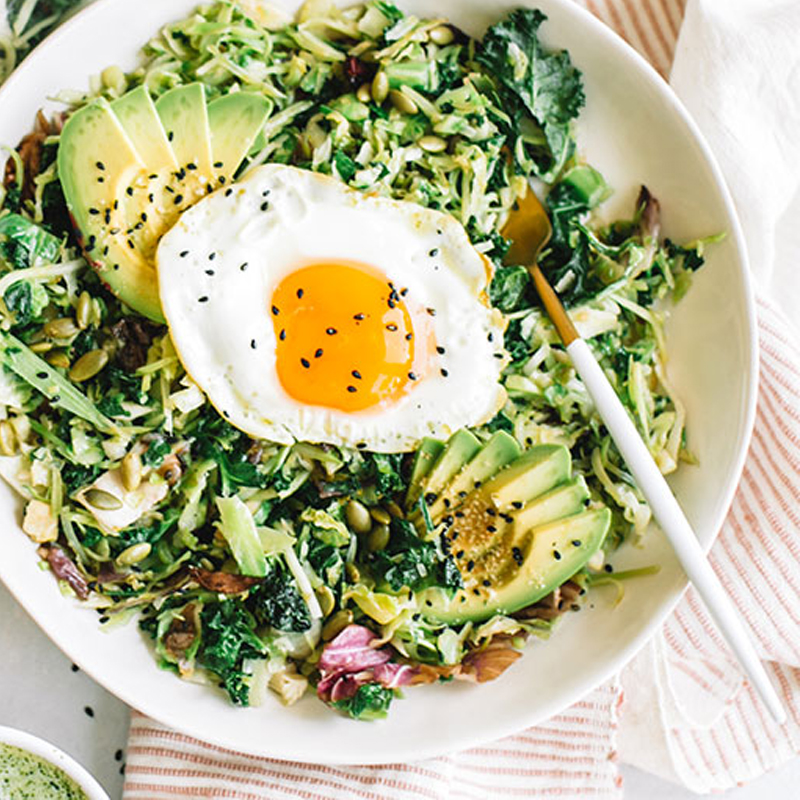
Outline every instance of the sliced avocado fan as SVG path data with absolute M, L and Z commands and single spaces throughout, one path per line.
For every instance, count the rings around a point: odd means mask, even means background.
M 171 89 L 154 102 L 145 86 L 139 86 L 111 103 L 101 98 L 91 102 L 70 116 L 61 134 L 58 152 L 58 174 L 75 230 L 86 257 L 110 289 L 121 300 L 137 312 L 156 321 L 163 321 L 153 256 L 160 238 L 173 226 L 182 212 L 207 194 L 231 181 L 255 142 L 273 107 L 270 99 L 248 92 L 236 92 L 207 103 L 203 84 L 195 83 Z
M 454 557 L 465 586 L 453 594 L 435 586 L 420 593 L 420 611 L 430 620 L 450 624 L 481 621 L 499 613 L 509 614 L 537 602 L 581 570 L 602 544 L 611 523 L 611 512 L 605 507 L 587 508 L 590 495 L 583 477 L 572 477 L 570 451 L 562 445 L 537 445 L 522 453 L 514 437 L 499 430 L 482 446 L 474 435 L 462 429 L 446 443 L 426 439 L 412 470 L 409 517 L 423 537 L 439 536 Z

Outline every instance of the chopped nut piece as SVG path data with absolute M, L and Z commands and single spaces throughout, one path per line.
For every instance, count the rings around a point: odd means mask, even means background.
M 270 677 L 268 685 L 279 697 L 285 706 L 290 706 L 297 702 L 307 690 L 308 684 L 308 679 L 297 673 L 293 667 L 288 667 L 283 670 L 274 674 Z
M 58 520 L 53 516 L 50 504 L 37 500 L 31 500 L 26 507 L 23 522 L 23 531 L 34 541 L 38 543 L 53 542 L 58 538 Z

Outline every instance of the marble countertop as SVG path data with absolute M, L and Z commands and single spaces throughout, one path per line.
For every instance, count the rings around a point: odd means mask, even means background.
M 106 789 L 112 800 L 121 799 L 129 712 L 126 706 L 81 672 L 48 639 L 0 583 L 0 724 L 23 729 L 50 741 L 71 755 L 90 771 Z M 726 800 L 762 800 L 766 798 L 795 796 L 800 779 L 800 758 L 746 786 L 724 794 Z M 625 800 L 689 800 L 698 796 L 682 788 L 635 769 L 624 766 Z

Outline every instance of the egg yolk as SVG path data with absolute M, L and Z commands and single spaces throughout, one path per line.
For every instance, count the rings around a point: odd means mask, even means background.
M 392 402 L 408 392 L 421 378 L 425 336 L 414 331 L 412 316 L 404 299 L 405 290 L 395 286 L 379 272 L 367 266 L 339 263 L 316 263 L 301 268 L 285 277 L 273 292 L 271 312 L 276 338 L 276 363 L 278 376 L 284 391 L 298 402 L 353 412 Z

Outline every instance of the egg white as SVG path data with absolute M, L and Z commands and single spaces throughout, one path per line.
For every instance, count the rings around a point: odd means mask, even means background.
M 450 216 L 409 203 L 364 195 L 329 177 L 288 166 L 273 164 L 252 169 L 239 183 L 208 196 L 187 211 L 160 242 L 157 253 L 160 299 L 176 349 L 187 372 L 231 424 L 255 437 L 288 444 L 297 441 L 357 446 L 381 453 L 413 450 L 424 436 L 446 437 L 460 427 L 480 424 L 493 416 L 506 400 L 499 378 L 506 359 L 502 348 L 504 320 L 486 301 L 485 292 L 492 273 L 488 261 L 472 247 L 462 226 Z M 273 291 L 283 278 L 306 264 L 337 261 L 365 263 L 378 270 L 424 309 L 438 344 L 446 350 L 422 379 L 398 400 L 354 413 L 300 403 L 283 390 L 275 367 L 276 338 L 269 310 Z

